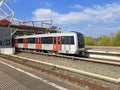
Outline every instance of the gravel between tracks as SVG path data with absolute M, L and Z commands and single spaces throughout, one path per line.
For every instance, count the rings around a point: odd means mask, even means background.
M 115 78 L 120 78 L 120 68 L 119 66 L 115 66 L 102 64 L 95 63 L 83 61 L 76 61 L 70 60 L 63 58 L 54 57 L 52 56 L 42 55 L 29 53 L 21 52 L 22 53 L 17 53 L 16 55 L 24 57 L 33 59 L 42 61 L 55 64 L 58 65 L 59 65 L 72 68 L 80 70 L 89 72 L 93 73 L 107 76 Z

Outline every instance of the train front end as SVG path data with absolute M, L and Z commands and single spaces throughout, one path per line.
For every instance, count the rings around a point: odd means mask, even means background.
M 78 32 L 76 33 L 77 35 L 77 49 L 78 47 L 77 54 L 78 54 L 83 56 L 85 53 L 85 46 L 84 35 Z

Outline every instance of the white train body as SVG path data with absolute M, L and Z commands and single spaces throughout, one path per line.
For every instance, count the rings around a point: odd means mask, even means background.
M 73 32 L 69 32 L 67 33 L 56 33 L 44 34 L 30 35 L 18 36 L 14 38 L 14 47 L 20 49 L 18 48 L 23 49 L 33 49 L 37 50 L 50 51 L 54 51 L 59 53 L 72 54 L 78 54 L 80 53 L 79 49 L 82 48 L 84 48 L 84 38 L 82 34 L 81 33 Z

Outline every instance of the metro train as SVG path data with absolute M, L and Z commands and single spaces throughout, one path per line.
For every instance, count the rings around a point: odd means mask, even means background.
M 27 49 L 40 51 L 51 52 L 66 54 L 79 54 L 81 53 L 81 49 L 85 48 L 84 47 L 84 35 L 78 32 L 67 32 L 65 33 L 56 33 L 42 34 L 30 35 L 16 36 L 13 40 L 14 47 L 17 49 L 23 49 L 27 50 Z

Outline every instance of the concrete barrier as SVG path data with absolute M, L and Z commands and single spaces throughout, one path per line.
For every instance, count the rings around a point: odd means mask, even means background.
M 11 55 L 15 54 L 15 48 L 13 47 L 11 48 L 0 48 L 0 53 L 3 54 Z
M 102 51 L 90 50 L 86 50 L 87 56 L 91 58 L 105 59 L 112 60 L 120 60 L 120 52 L 116 52 L 106 51 Z

